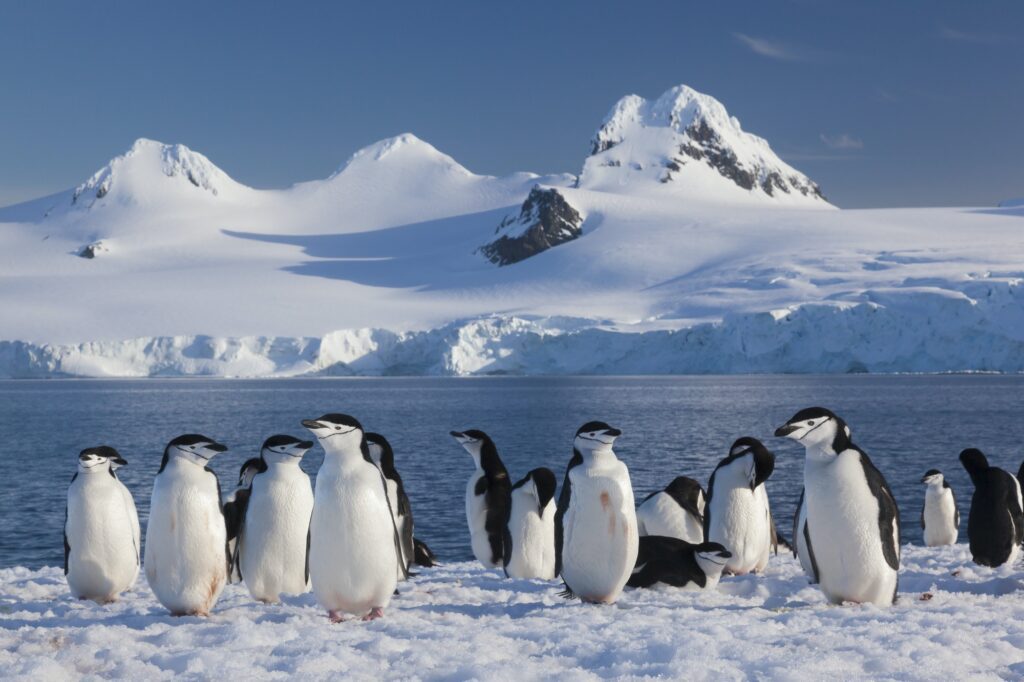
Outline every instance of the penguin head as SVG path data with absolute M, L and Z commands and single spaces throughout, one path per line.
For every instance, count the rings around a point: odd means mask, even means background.
M 774 470 L 775 462 L 775 457 L 758 439 L 751 437 L 741 437 L 734 442 L 730 449 L 728 457 L 721 464 L 725 464 L 743 458 L 743 467 L 740 471 L 751 491 L 755 490 L 757 486 L 763 484 L 771 475 Z
M 921 480 L 921 482 L 930 486 L 942 486 L 944 482 L 944 477 L 941 471 L 934 469 L 929 469 L 924 475 Z
M 845 422 L 828 409 L 820 407 L 811 407 L 799 411 L 789 420 L 775 431 L 774 436 L 783 437 L 799 442 L 808 448 L 823 449 L 831 445 L 833 452 L 837 453 L 845 450 L 849 443 L 850 431 Z
M 80 452 L 78 465 L 79 471 L 86 472 L 94 472 L 112 470 L 119 466 L 125 466 L 127 462 L 115 449 L 109 446 L 100 446 L 84 449 Z
M 574 440 L 574 448 L 582 453 L 611 450 L 613 443 L 623 433 L 618 429 L 614 428 L 601 421 L 592 421 L 583 425 L 577 430 Z
M 370 432 L 365 434 L 370 456 L 374 463 L 378 465 L 383 471 L 389 471 L 394 469 L 394 454 L 393 449 L 385 437 L 378 433 Z
M 246 460 L 242 465 L 239 471 L 239 477 L 237 487 L 242 488 L 246 488 L 250 487 L 256 474 L 263 472 L 267 469 L 267 463 L 262 459 L 257 457 Z
M 186 434 L 178 437 L 169 442 L 165 449 L 164 455 L 165 459 L 173 457 L 182 459 L 205 467 L 209 460 L 218 454 L 227 451 L 227 446 L 218 443 L 212 439 L 200 434 Z
M 352 416 L 339 413 L 328 413 L 316 419 L 302 420 L 303 426 L 310 430 L 320 443 L 326 447 L 340 448 L 348 446 L 361 447 L 364 440 L 364 432 L 361 423 Z
M 554 473 L 549 469 L 541 467 L 532 470 L 522 479 L 512 486 L 512 494 L 530 498 L 537 503 L 538 515 L 543 515 L 544 510 L 554 497 L 557 481 Z
M 969 448 L 962 451 L 959 456 L 961 463 L 974 482 L 976 476 L 989 468 L 989 464 L 985 455 L 979 450 L 975 448 Z
M 298 463 L 309 449 L 313 447 L 313 442 L 301 440 L 292 436 L 279 434 L 266 439 L 261 447 L 260 458 L 267 463 Z
M 479 464 L 483 449 L 489 445 L 493 447 L 493 442 L 489 436 L 483 431 L 476 429 L 471 429 L 463 432 L 457 431 L 451 431 L 450 434 Z
M 732 556 L 731 552 L 726 549 L 722 544 L 713 542 L 705 542 L 694 546 L 694 556 L 698 564 L 704 573 L 709 576 L 720 575 L 724 569 L 728 561 Z

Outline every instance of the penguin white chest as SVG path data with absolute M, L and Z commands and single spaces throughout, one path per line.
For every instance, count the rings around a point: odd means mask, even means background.
M 949 488 L 939 486 L 927 486 L 923 513 L 924 529 L 924 541 L 927 546 L 937 546 L 955 544 L 958 536 L 958 529 L 956 523 L 956 507 L 953 495 Z
M 314 594 L 321 606 L 328 610 L 360 615 L 374 608 L 383 608 L 388 605 L 397 584 L 396 568 L 398 561 L 393 524 L 380 472 L 374 465 L 364 462 L 346 463 L 342 468 L 329 453 L 317 477 L 311 527 L 310 564 L 310 577 Z
M 208 614 L 216 602 L 227 579 L 226 532 L 215 476 L 197 465 L 173 459 L 155 479 L 147 529 L 144 567 L 148 581 L 159 601 L 174 614 Z
M 467 484 L 466 493 L 466 512 L 471 541 L 471 546 L 475 557 L 487 568 L 494 568 L 500 565 L 492 560 L 492 550 L 486 524 L 488 509 L 486 499 L 486 494 L 477 494 L 478 486 L 482 487 L 481 481 L 486 484 L 485 475 L 482 469 L 478 469 Z
M 710 519 L 707 541 L 721 543 L 733 554 L 726 564 L 725 570 L 736 575 L 764 571 L 770 556 L 772 528 L 767 494 L 763 485 L 759 485 L 752 492 L 745 481 L 740 485 L 717 484 L 710 501 Z
M 504 567 L 509 577 L 523 579 L 537 578 L 547 580 L 554 579 L 555 563 L 554 528 L 555 504 L 553 500 L 548 503 L 540 513 L 536 497 L 522 489 L 513 490 L 511 510 L 508 526 L 512 544 L 509 561 Z
M 264 602 L 278 602 L 281 594 L 301 594 L 307 590 L 306 571 L 307 538 L 313 506 L 313 493 L 309 478 L 296 464 L 276 464 L 254 478 L 244 524 L 239 552 L 241 574 L 253 597 Z
M 114 600 L 134 583 L 139 571 L 139 541 L 138 522 L 134 503 L 128 490 L 116 479 L 105 472 L 78 474 L 68 491 L 65 537 L 70 548 L 67 559 L 67 578 L 70 590 L 74 596 L 104 603 Z
M 808 461 L 805 470 L 805 489 L 808 526 L 812 549 L 819 571 L 819 583 L 826 596 L 834 603 L 849 602 L 888 605 L 892 603 L 897 583 L 897 572 L 888 565 L 884 553 L 879 521 L 879 504 L 869 486 L 857 451 L 848 450 L 826 462 Z
M 641 535 L 647 535 L 673 537 L 695 544 L 703 543 L 703 527 L 701 521 L 682 508 L 668 493 L 658 492 L 640 505 L 637 510 L 638 527 Z
M 567 586 L 584 601 L 612 603 L 618 598 L 635 565 L 638 552 L 638 533 L 633 494 L 628 471 L 623 463 L 616 460 L 608 464 L 575 466 L 569 473 L 572 489 L 568 508 L 563 519 L 562 576 Z

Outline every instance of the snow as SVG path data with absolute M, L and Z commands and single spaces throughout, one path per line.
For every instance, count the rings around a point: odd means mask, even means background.
M 990 569 L 973 565 L 966 545 L 934 548 L 904 546 L 899 602 L 891 608 L 828 605 L 817 588 L 808 584 L 795 560 L 787 555 L 772 558 L 765 576 L 725 577 L 716 591 L 627 590 L 615 606 L 585 605 L 560 599 L 556 582 L 507 580 L 472 563 L 455 563 L 423 571 L 400 591 L 383 621 L 330 624 L 308 593 L 274 607 L 253 602 L 242 585 L 228 586 L 210 618 L 171 618 L 157 603 L 143 580 L 119 603 L 103 606 L 71 599 L 60 568 L 0 570 L 0 664 L 7 680 L 66 679 L 89 676 L 168 680 L 179 676 L 227 679 L 327 678 L 484 679 L 502 680 L 631 678 L 744 679 L 1003 679 L 1024 677 L 1024 586 L 1019 568 Z
M 652 102 L 632 95 L 616 105 L 597 137 L 615 145 L 588 158 L 577 187 L 573 176 L 517 173 L 502 178 L 476 174 L 413 134 L 398 135 L 358 151 L 330 177 L 280 190 L 249 189 L 187 147 L 140 140 L 76 189 L 0 211 L 0 376 L 291 376 L 304 374 L 641 373 L 915 371 L 1022 371 L 1024 230 L 1020 208 L 840 210 L 810 195 L 742 189 L 703 162 L 688 163 L 667 185 L 650 174 L 697 119 L 710 125 L 744 168 L 773 168 L 790 175 L 764 141 L 743 131 L 720 102 L 680 85 Z M 497 267 L 479 252 L 507 216 L 517 216 L 532 187 L 553 187 L 585 218 L 579 237 L 510 266 Z M 647 170 L 593 164 L 624 154 Z M 91 259 L 77 257 L 86 246 L 100 242 L 103 248 Z

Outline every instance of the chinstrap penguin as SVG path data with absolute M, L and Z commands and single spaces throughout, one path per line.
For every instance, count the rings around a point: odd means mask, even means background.
M 136 507 L 131 494 L 114 473 L 114 465 L 122 466 L 127 463 L 114 448 L 106 446 L 83 449 L 79 455 L 77 471 L 68 487 L 64 531 L 64 571 L 72 595 L 79 599 L 89 599 L 101 604 L 116 601 L 121 593 L 133 586 L 139 572 L 140 527 Z
M 414 537 L 414 563 L 419 566 L 426 567 L 433 567 L 437 565 L 437 559 L 434 553 L 425 542 L 418 538 Z
M 948 482 L 940 470 L 932 469 L 925 473 L 921 482 L 926 485 L 925 498 L 921 516 L 921 524 L 925 546 L 956 545 L 960 517 L 954 494 Z
M 224 498 L 223 509 L 227 528 L 228 550 L 230 561 L 229 583 L 240 583 L 242 579 L 239 569 L 238 540 L 238 534 L 241 525 L 240 520 L 244 516 L 251 491 L 250 488 L 254 475 L 266 469 L 266 463 L 259 457 L 247 459 L 240 467 L 238 481 L 235 489 Z
M 615 603 L 635 567 L 638 549 L 638 534 L 634 500 L 628 467 L 616 457 L 612 446 L 622 432 L 600 421 L 585 423 L 575 434 L 573 455 L 568 465 L 560 495 L 556 518 L 556 573 L 561 575 L 566 587 L 564 597 L 577 597 L 589 603 Z
M 208 615 L 227 581 L 229 562 L 227 551 L 226 525 L 222 510 L 219 480 L 208 464 L 209 460 L 228 449 L 210 438 L 195 433 L 174 438 L 165 448 L 160 468 L 154 480 L 145 544 L 144 567 L 148 582 L 158 600 L 174 615 Z
M 508 473 L 491 438 L 483 431 L 473 429 L 463 432 L 451 431 L 450 435 L 473 457 L 475 469 L 467 484 L 465 500 L 467 520 L 471 537 L 471 544 L 475 557 L 487 568 L 502 567 L 504 560 L 504 535 L 509 516 L 511 501 L 510 497 L 511 483 Z
M 990 466 L 984 454 L 975 448 L 962 451 L 959 458 L 975 487 L 972 497 L 968 519 L 968 533 L 969 545 L 974 561 L 981 565 L 994 567 L 1014 563 L 1018 558 L 1024 534 L 1024 515 L 1022 511 L 1021 488 L 1016 478 L 1002 469 Z
M 833 603 L 851 602 L 890 605 L 896 600 L 900 559 L 900 533 L 898 509 L 887 481 L 864 452 L 852 442 L 844 421 L 827 409 L 815 407 L 802 410 L 775 431 L 775 435 L 797 441 L 805 447 L 804 489 L 807 518 L 804 527 L 804 538 L 817 581 L 825 596 Z
M 414 539 L 414 522 L 409 498 L 404 488 L 403 482 L 395 466 L 393 448 L 383 435 L 376 433 L 365 434 L 371 458 L 378 466 L 385 478 L 388 498 L 400 540 L 401 558 L 403 566 L 397 569 L 398 579 L 403 580 L 408 577 L 408 569 L 413 564 L 415 552 Z
M 252 479 L 247 502 L 233 521 L 237 526 L 236 532 L 228 534 L 238 536 L 238 560 L 239 572 L 253 598 L 264 603 L 277 603 L 282 595 L 297 595 L 307 591 L 309 580 L 308 556 L 310 523 L 314 498 L 309 476 L 299 467 L 302 457 L 313 445 L 313 441 L 303 441 L 288 435 L 276 435 L 267 439 L 261 447 L 260 458 L 264 464 L 263 470 L 256 473 Z
M 670 537 L 656 536 L 642 536 L 639 541 L 639 548 L 636 566 L 627 583 L 632 588 L 647 588 L 659 583 L 691 590 L 713 589 L 717 586 L 724 569 L 732 554 L 720 543 L 708 542 L 696 544 Z
M 704 536 L 708 542 L 720 543 L 728 549 L 731 555 L 724 568 L 727 573 L 739 575 L 764 572 L 773 548 L 778 547 L 766 489 L 764 483 L 773 472 L 775 457 L 758 439 L 743 436 L 734 442 L 727 456 L 719 462 L 709 480 L 704 520 Z
M 327 610 L 332 622 L 344 621 L 345 614 L 360 616 L 365 620 L 381 618 L 397 586 L 397 567 L 402 566 L 400 544 L 388 499 L 384 476 L 371 458 L 361 423 L 349 415 L 332 413 L 301 422 L 317 439 L 325 451 L 324 460 L 316 478 L 312 519 L 310 530 L 309 569 L 312 588 L 318 603 Z
M 700 544 L 704 539 L 704 517 L 706 498 L 704 490 L 696 480 L 683 476 L 678 476 L 663 490 L 652 493 L 643 500 L 637 508 L 638 529 L 641 536 L 657 536 L 674 537 L 692 543 Z
M 504 546 L 504 567 L 506 575 L 512 578 L 553 580 L 555 576 L 555 553 L 554 520 L 556 509 L 554 498 L 557 483 L 555 474 L 548 468 L 536 468 L 511 487 L 511 511 L 507 525 Z

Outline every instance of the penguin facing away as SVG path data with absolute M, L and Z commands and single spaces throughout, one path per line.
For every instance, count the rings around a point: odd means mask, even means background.
M 807 513 L 804 532 L 818 584 L 827 598 L 834 603 L 850 602 L 889 605 L 896 600 L 900 554 L 898 508 L 886 480 L 863 451 L 852 442 L 845 422 L 826 408 L 815 407 L 801 410 L 775 432 L 776 437 L 786 437 L 805 446 L 804 499 Z
M 512 486 L 510 515 L 506 528 L 504 546 L 504 567 L 506 575 L 512 578 L 553 580 L 555 576 L 555 546 L 554 529 L 556 476 L 549 468 L 538 468 L 531 471 L 521 480 Z
M 242 581 L 239 567 L 238 536 L 248 503 L 252 481 L 256 474 L 266 469 L 266 464 L 259 456 L 245 461 L 240 468 L 238 482 L 235 490 L 226 496 L 223 505 L 223 511 L 227 527 L 228 551 L 230 562 L 229 583 L 237 583 Z
M 774 470 L 774 456 L 758 439 L 744 436 L 734 442 L 729 451 L 729 455 L 720 461 L 709 480 L 704 521 L 704 535 L 707 541 L 721 543 L 731 554 L 724 571 L 741 576 L 751 572 L 761 573 L 767 565 L 772 548 L 778 547 L 767 494 L 764 484 Z
M 227 554 L 226 525 L 222 510 L 219 482 L 214 472 L 207 466 L 210 459 L 228 448 L 212 439 L 198 434 L 187 434 L 173 439 L 165 448 L 160 468 L 154 481 L 146 533 L 144 567 L 148 582 L 158 600 L 174 615 L 208 615 L 227 581 L 229 558 Z
M 326 453 L 316 479 L 313 510 L 310 528 L 309 571 L 313 591 L 318 603 L 327 610 L 332 623 L 344 620 L 346 614 L 361 616 L 366 620 L 381 618 L 397 586 L 397 567 L 402 566 L 400 544 L 388 499 L 384 476 L 371 458 L 361 423 L 347 414 L 331 413 L 302 423 L 317 439 Z
M 926 486 L 925 499 L 921 515 L 921 525 L 926 546 L 956 545 L 960 517 L 953 491 L 940 470 L 932 469 L 923 475 L 922 481 Z
M 638 550 L 638 534 L 634 500 L 628 467 L 615 456 L 612 446 L 622 432 L 602 422 L 585 423 L 575 434 L 573 455 L 568 466 L 560 495 L 556 519 L 556 573 L 560 574 L 566 586 L 563 596 L 576 597 L 588 603 L 615 603 L 635 567 Z
M 733 556 L 722 544 L 709 542 L 696 544 L 670 537 L 654 536 L 642 536 L 639 540 L 639 548 L 636 566 L 627 583 L 632 588 L 647 588 L 659 583 L 689 590 L 712 589 L 716 587 L 728 561 Z
M 408 576 L 408 569 L 413 563 L 415 554 L 414 537 L 414 524 L 410 501 L 394 462 L 394 453 L 392 447 L 383 435 L 376 433 L 365 434 L 371 458 L 380 469 L 385 478 L 389 503 L 393 514 L 394 522 L 399 534 L 401 554 L 401 560 L 404 566 L 398 568 L 398 580 L 405 580 Z
M 1021 503 L 1021 488 L 1016 478 L 1000 468 L 990 466 L 984 454 L 979 450 L 972 448 L 962 451 L 959 458 L 975 486 L 968 518 L 968 533 L 969 545 L 974 561 L 981 565 L 994 567 L 1014 563 L 1019 555 L 1024 534 L 1024 515 Z
M 300 467 L 301 459 L 313 445 L 313 441 L 303 441 L 289 435 L 276 435 L 267 439 L 261 447 L 260 458 L 265 466 L 252 477 L 248 498 L 237 519 L 238 553 L 239 572 L 254 599 L 266 603 L 278 603 L 282 595 L 297 595 L 307 591 L 309 580 L 308 552 L 314 496 L 309 477 Z
M 688 542 L 698 544 L 704 541 L 704 514 L 706 503 L 705 491 L 696 480 L 683 476 L 678 476 L 664 490 L 651 493 L 640 504 L 637 509 L 638 528 L 641 536 L 651 535 L 656 536 L 675 537 Z
M 455 431 L 449 432 L 473 458 L 476 468 L 466 487 L 466 512 L 474 555 L 487 568 L 502 567 L 504 560 L 504 546 L 505 528 L 509 518 L 510 506 L 511 482 L 507 471 L 491 438 L 483 431 L 473 429 L 463 432 Z
M 114 473 L 113 464 L 122 466 L 127 463 L 114 448 L 107 446 L 83 449 L 79 455 L 77 471 L 68 487 L 64 531 L 64 571 L 72 595 L 79 599 L 89 599 L 101 604 L 116 601 L 121 593 L 133 586 L 139 572 L 140 528 L 135 504 L 131 494 Z

